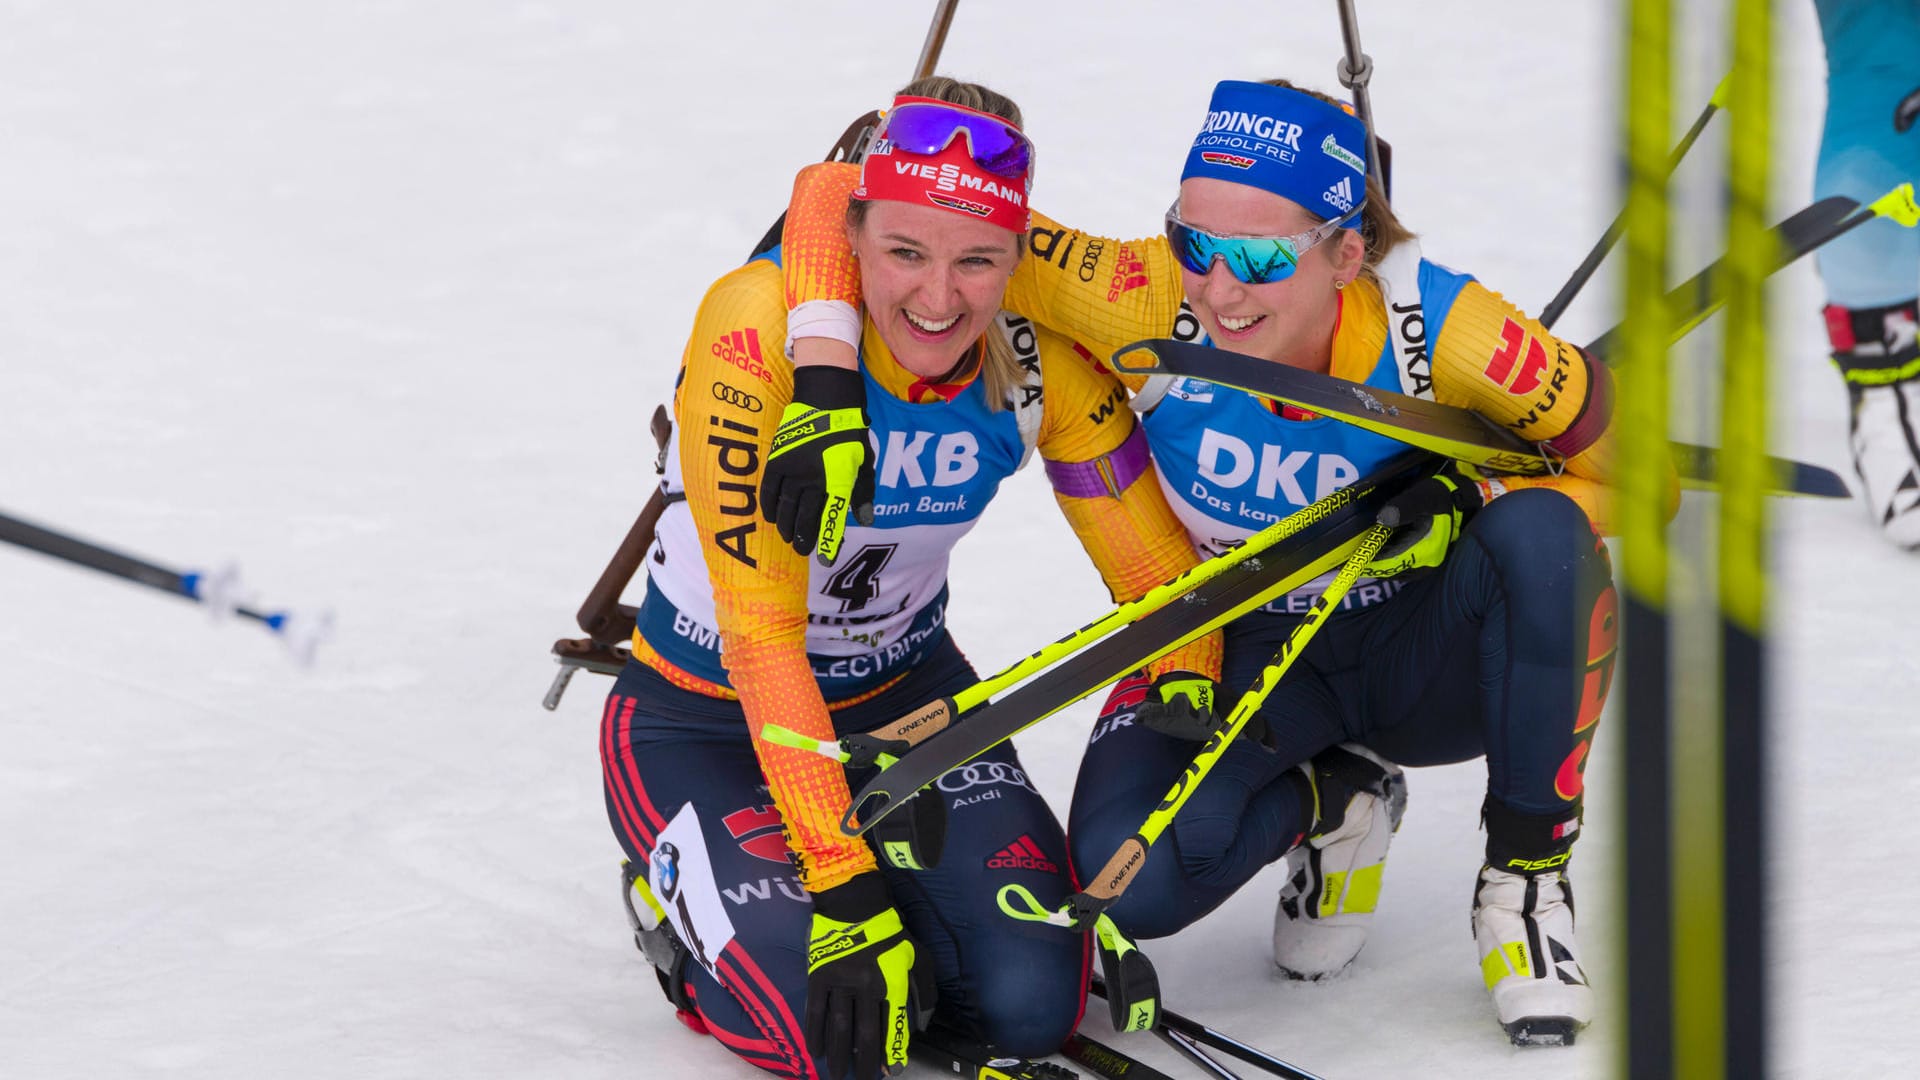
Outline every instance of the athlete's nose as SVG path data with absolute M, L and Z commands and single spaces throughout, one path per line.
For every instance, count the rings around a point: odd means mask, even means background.
M 1204 277 L 1203 291 L 1207 296 L 1225 299 L 1237 298 L 1244 285 L 1230 270 L 1224 258 L 1216 257 L 1209 267 Z

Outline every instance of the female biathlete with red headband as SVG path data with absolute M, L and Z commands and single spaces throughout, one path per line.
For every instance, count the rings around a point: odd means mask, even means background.
M 1565 864 L 1582 816 L 1583 768 L 1611 674 L 1615 600 L 1604 546 L 1610 388 L 1604 368 L 1469 277 L 1425 260 L 1367 171 L 1365 130 L 1337 101 L 1280 83 L 1221 82 L 1186 161 L 1164 237 L 1128 242 L 1085 235 L 1036 214 L 1029 250 L 1006 295 L 1009 309 L 1073 336 L 1100 356 L 1141 337 L 1201 337 L 1222 349 L 1472 408 L 1564 457 L 1565 475 L 1540 480 L 1433 477 L 1399 497 L 1405 525 L 1264 705 L 1264 743 L 1237 741 L 1187 803 L 1111 914 L 1122 930 L 1142 938 L 1172 934 L 1212 910 L 1266 864 L 1289 859 L 1272 934 L 1276 963 L 1294 977 L 1317 978 L 1342 970 L 1362 947 L 1406 789 L 1399 767 L 1487 758 L 1486 849 L 1472 912 L 1482 970 L 1502 1024 L 1518 1042 L 1566 1042 L 1592 1015 Z M 1405 451 L 1402 443 L 1193 379 L 1125 377 L 1166 492 L 1197 550 L 1215 554 Z M 1068 823 L 1077 868 L 1098 869 L 1166 791 L 1212 725 L 1204 673 L 1145 671 L 1115 687 L 1085 753 Z M 818 166 L 802 174 L 789 220 L 789 287 L 799 333 L 851 339 L 852 290 L 816 258 L 833 237 L 817 225 L 853 183 L 845 167 Z M 1228 627 L 1224 687 L 1230 697 L 1248 687 L 1316 595 L 1312 586 Z M 819 463 L 798 452 L 773 464 L 795 487 L 832 490 Z M 836 347 L 818 337 L 799 343 L 803 359 L 820 359 L 822 384 L 858 389 L 851 375 L 831 375 Z
M 909 1034 L 932 1008 L 936 1020 L 1018 1056 L 1051 1054 L 1074 1028 L 1083 1004 L 1087 957 L 1083 939 L 1003 918 L 993 898 L 1015 882 L 1056 904 L 1073 891 L 1063 831 L 1007 746 L 945 776 L 931 795 L 948 814 L 943 857 L 930 869 L 881 867 L 865 841 L 843 839 L 838 824 L 850 801 L 847 770 L 816 752 L 768 739 L 769 723 L 824 742 L 881 725 L 978 680 L 945 630 L 947 557 L 1004 481 L 1038 448 L 1063 510 L 1117 598 L 1126 599 L 1198 562 L 1149 467 L 1145 442 L 1117 382 L 1078 359 L 1069 341 L 1000 311 L 1005 286 L 1022 257 L 1033 152 L 1011 101 L 977 86 L 936 78 L 907 87 L 878 133 L 853 202 L 852 242 L 862 264 L 861 360 L 849 386 L 793 371 L 780 349 L 789 327 L 778 251 L 720 278 L 700 305 L 674 396 L 675 432 L 665 463 L 670 506 L 660 520 L 629 662 L 606 703 L 601 745 L 609 817 L 633 867 L 640 936 L 681 1016 L 750 1062 L 787 1077 L 869 1080 L 904 1063 Z M 805 445 L 829 458 L 863 405 L 879 455 L 871 522 L 848 528 L 829 568 L 761 525 L 763 466 L 775 449 Z M 1219 637 L 1194 643 L 1164 665 L 1218 674 Z M 775 426 L 795 396 L 822 407 Z

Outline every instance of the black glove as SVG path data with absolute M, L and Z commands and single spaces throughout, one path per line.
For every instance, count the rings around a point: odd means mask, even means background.
M 817 541 L 822 562 L 830 565 L 838 555 L 849 511 L 862 526 L 873 523 L 874 474 L 865 409 L 865 388 L 862 373 L 834 367 L 810 366 L 795 368 L 793 400 L 785 407 L 763 473 L 760 496 L 762 514 L 774 525 L 780 537 L 803 556 L 813 551 Z
M 854 1080 L 875 1080 L 905 1068 L 911 1030 L 926 1026 L 937 994 L 930 960 L 921 961 L 878 872 L 866 872 L 842 884 L 813 895 L 813 913 L 809 944 L 805 1036 L 810 1053 L 826 1060 L 828 1077 L 845 1078 L 851 1064 Z
M 1176 670 L 1160 675 L 1149 687 L 1146 699 L 1134 710 L 1134 720 L 1149 729 L 1174 738 L 1203 743 L 1225 720 L 1228 712 L 1220 709 L 1218 684 L 1204 675 Z M 1263 716 L 1256 711 L 1242 728 L 1241 736 L 1257 742 L 1270 751 L 1275 748 Z
M 1196 673 L 1176 670 L 1159 675 L 1148 689 L 1146 699 L 1134 710 L 1134 721 L 1152 730 L 1171 737 L 1197 742 L 1204 741 L 1218 725 L 1219 718 L 1215 708 L 1218 688 L 1212 679 Z
M 1390 577 L 1412 569 L 1438 567 L 1468 520 L 1485 504 L 1482 488 L 1475 480 L 1461 475 L 1451 467 L 1417 482 L 1385 503 L 1377 517 L 1378 523 L 1396 529 L 1378 555 L 1362 569 L 1373 577 Z

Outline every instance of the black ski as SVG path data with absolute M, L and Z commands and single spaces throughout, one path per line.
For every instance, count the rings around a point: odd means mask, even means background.
M 1126 374 L 1183 376 L 1249 392 L 1343 421 L 1445 456 L 1511 475 L 1542 475 L 1554 470 L 1554 463 L 1535 445 L 1473 411 L 1198 344 L 1167 339 L 1149 339 L 1125 346 L 1113 355 L 1112 365 Z
M 1061 1051 L 1062 1055 L 1088 1068 L 1107 1080 L 1173 1080 L 1167 1074 L 1120 1051 L 1076 1032 L 1069 1037 Z
M 999 698 L 968 711 L 950 727 L 909 748 L 856 792 L 841 827 L 849 835 L 859 835 L 924 787 L 1037 722 L 1099 690 L 1146 663 L 1338 566 L 1342 548 L 1371 525 L 1384 502 L 1433 469 L 1430 455 L 1409 452 L 1346 489 L 1347 497 L 1316 521 L 1260 554 L 1073 654 Z
M 1878 215 L 1870 208 L 1862 208 L 1858 201 L 1842 196 L 1831 196 L 1809 205 L 1773 227 L 1772 232 L 1779 240 L 1778 254 L 1766 273 L 1775 272 Z M 1681 336 L 1711 315 L 1725 302 L 1727 269 L 1723 257 L 1667 293 L 1666 309 L 1676 316 L 1675 336 Z M 1617 351 L 1621 328 L 1616 325 L 1585 347 L 1588 353 L 1606 361 Z
M 937 1025 L 913 1036 L 909 1044 L 910 1059 L 967 1080 L 1078 1080 L 1078 1074 L 1064 1066 L 1001 1054 L 994 1047 Z
M 1251 393 L 1324 415 L 1450 458 L 1502 473 L 1531 476 L 1557 472 L 1559 462 L 1507 429 L 1473 411 L 1198 344 L 1167 339 L 1152 339 L 1131 344 L 1115 353 L 1112 364 L 1124 373 L 1185 376 Z M 1781 458 L 1769 458 L 1775 474 L 1775 493 L 1844 498 L 1850 494 L 1842 478 L 1823 467 Z M 1683 481 L 1698 487 L 1714 480 L 1717 458 L 1713 448 L 1673 442 L 1675 466 Z

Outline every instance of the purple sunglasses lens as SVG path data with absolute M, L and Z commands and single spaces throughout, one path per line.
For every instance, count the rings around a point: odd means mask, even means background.
M 882 135 L 894 146 L 914 154 L 933 155 L 943 150 L 963 132 L 968 142 L 970 156 L 982 168 L 994 174 L 1011 178 L 1024 176 L 1031 170 L 1033 156 L 1032 144 L 1021 132 L 999 119 L 929 104 L 899 105 L 888 115 Z

